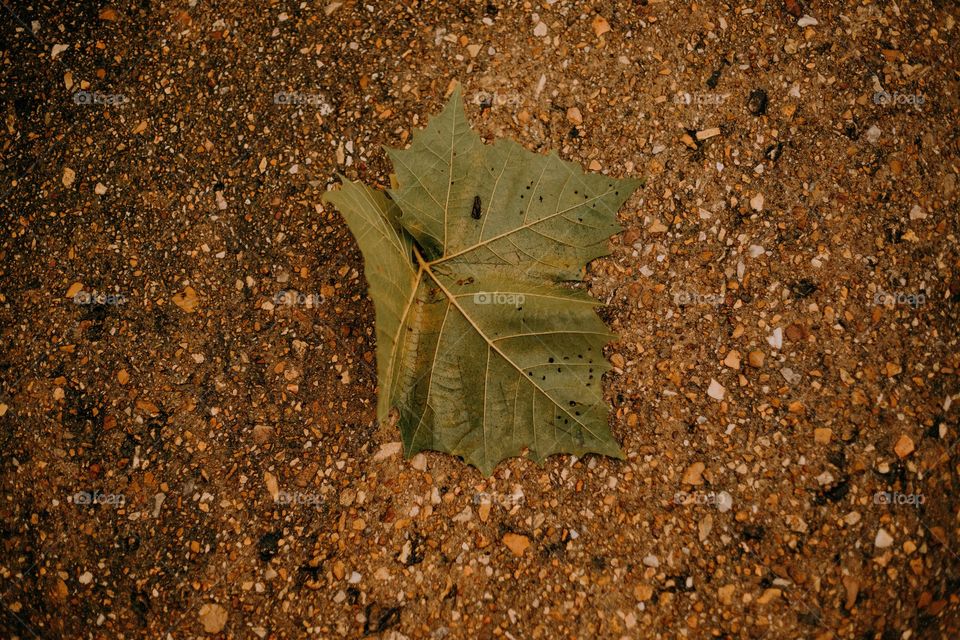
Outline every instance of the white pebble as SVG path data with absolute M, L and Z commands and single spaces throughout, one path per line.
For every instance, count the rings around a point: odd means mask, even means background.
M 875 540 L 875 546 L 878 548 L 887 548 L 891 546 L 894 542 L 893 538 L 884 528 L 880 528 L 877 533 Z

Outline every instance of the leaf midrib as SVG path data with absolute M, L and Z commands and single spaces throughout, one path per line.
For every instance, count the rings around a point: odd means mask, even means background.
M 414 252 L 420 267 L 419 274 L 428 274 L 448 299 L 448 304 L 453 305 L 481 337 L 491 350 L 495 351 L 521 375 L 521 379 L 526 380 L 542 394 L 555 406 L 572 419 L 595 438 L 602 439 L 589 426 L 556 401 L 534 380 L 525 375 L 523 369 L 518 365 L 492 341 L 458 302 L 456 298 L 430 269 L 431 263 L 424 260 L 418 249 L 414 246 Z M 484 418 L 486 413 L 486 384 L 484 390 Z M 443 336 L 438 336 L 438 349 L 440 340 Z M 532 429 L 536 433 L 536 423 Z

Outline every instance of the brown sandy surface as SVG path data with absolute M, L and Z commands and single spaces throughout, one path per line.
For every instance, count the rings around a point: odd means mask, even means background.
M 2 5 L 0 243 L 0 636 L 11 638 L 880 638 L 960 638 L 958 453 L 960 253 L 958 249 L 958 5 L 949 1 L 593 2 L 243 2 L 142 0 L 117 4 L 42 1 Z M 542 468 L 522 458 L 504 462 L 489 479 L 451 456 L 433 453 L 403 460 L 395 425 L 377 425 L 373 322 L 359 251 L 338 213 L 319 203 L 337 171 L 372 184 L 387 185 L 390 169 L 380 145 L 401 146 L 443 103 L 453 81 L 462 82 L 469 118 L 484 138 L 511 137 L 532 151 L 552 150 L 595 171 L 647 180 L 619 213 L 625 230 L 586 275 L 606 321 L 621 337 L 608 354 L 616 368 L 605 380 L 614 431 L 629 459 L 552 457 Z

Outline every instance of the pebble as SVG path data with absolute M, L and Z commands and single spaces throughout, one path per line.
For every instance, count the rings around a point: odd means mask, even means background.
M 205 632 L 211 634 L 219 633 L 225 626 L 228 619 L 228 613 L 223 607 L 217 604 L 206 603 L 202 605 L 199 611 L 199 619 L 204 628 Z
M 724 386 L 714 379 L 711 379 L 707 392 L 708 396 L 718 401 L 723 400 L 726 390 Z
M 806 15 L 797 20 L 797 26 L 801 27 L 815 26 L 819 24 L 817 20 L 809 15 Z
M 792 385 L 801 382 L 802 376 L 793 371 L 791 368 L 785 367 L 780 370 L 781 375 L 785 381 Z
M 774 600 L 779 598 L 782 594 L 782 590 L 777 588 L 767 588 L 757 600 L 757 604 L 763 605 L 767 604 Z
M 782 328 L 778 327 L 767 337 L 767 341 L 770 346 L 779 351 L 782 347 L 783 341 L 783 332 Z
M 690 465 L 685 471 L 682 477 L 682 483 L 689 485 L 699 485 L 703 483 L 702 475 L 705 469 L 705 464 L 699 461 Z
M 68 188 L 72 186 L 76 178 L 76 174 L 74 170 L 68 167 L 64 167 L 62 177 L 62 184 Z
M 768 96 L 766 91 L 762 89 L 756 89 L 749 94 L 747 106 L 750 113 L 755 116 L 760 116 L 766 113 L 768 102 Z
M 514 555 L 519 557 L 524 555 L 525 551 L 529 548 L 530 542 L 528 537 L 523 535 L 512 533 L 508 533 L 503 536 L 502 541 L 505 546 L 507 546 Z
M 762 211 L 764 206 L 764 197 L 762 193 L 757 193 L 750 201 L 751 208 L 758 212 Z
M 763 352 L 758 350 L 752 350 L 748 355 L 748 363 L 751 367 L 755 368 L 759 368 L 763 366 L 765 360 L 765 356 Z
M 174 295 L 172 298 L 173 303 L 186 313 L 194 313 L 198 307 L 199 299 L 194 289 L 187 285 L 182 292 Z
M 91 583 L 93 579 L 93 575 L 90 571 L 86 571 L 78 577 L 78 581 L 82 584 L 86 585 Z
M 601 36 L 612 30 L 607 20 L 602 17 L 598 15 L 599 16 L 595 16 L 592 22 L 592 27 L 594 32 L 597 37 Z
M 814 429 L 814 441 L 818 444 L 830 444 L 832 437 L 832 429 L 824 427 L 819 427 Z
M 717 494 L 716 504 L 718 511 L 721 513 L 729 512 L 733 506 L 733 502 L 731 494 L 726 491 L 722 491 Z
M 912 439 L 907 434 L 902 434 L 894 446 L 894 450 L 897 456 L 901 459 L 908 457 L 915 449 L 915 445 Z
M 269 443 L 273 437 L 273 430 L 270 426 L 264 425 L 256 425 L 252 431 L 253 440 L 256 444 L 261 445 Z
M 567 110 L 566 114 L 568 121 L 576 125 L 580 125 L 583 121 L 581 111 L 576 107 L 571 107 Z
M 401 452 L 402 448 L 402 443 L 398 441 L 394 441 L 385 444 L 380 447 L 378 451 L 374 454 L 373 459 L 375 461 L 383 461 Z
M 646 602 L 652 598 L 654 591 L 653 586 L 646 584 L 639 584 L 634 589 L 634 596 L 637 601 L 642 602 Z
M 717 136 L 721 134 L 721 130 L 715 126 L 714 128 L 710 128 L 699 131 L 696 134 L 696 139 L 701 141 Z
M 875 539 L 874 543 L 877 548 L 888 548 L 893 544 L 894 540 L 892 536 L 884 528 L 880 528 L 877 533 Z
M 263 480 L 269 494 L 274 501 L 278 500 L 279 490 L 277 478 L 271 473 L 266 470 L 263 474 Z
M 727 355 L 723 361 L 723 364 L 728 367 L 734 369 L 739 369 L 741 364 L 741 357 L 739 352 L 735 350 L 731 350 Z
M 866 140 L 871 143 L 875 143 L 878 142 L 882 132 L 876 125 L 872 125 L 867 131 L 865 135 Z
M 546 24 L 542 21 L 537 23 L 535 27 L 533 32 L 534 36 L 538 37 L 542 37 L 546 36 L 548 32 L 548 28 Z
M 650 554 L 652 555 L 648 555 L 642 559 L 642 563 L 646 566 L 654 568 L 659 568 L 660 564 L 657 556 Z

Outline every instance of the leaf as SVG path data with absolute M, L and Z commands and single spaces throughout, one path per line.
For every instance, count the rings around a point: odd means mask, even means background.
M 342 212 L 363 254 L 370 295 L 375 305 L 379 387 L 378 418 L 383 421 L 396 406 L 406 457 L 427 449 L 457 454 L 489 476 L 497 463 L 526 449 L 537 463 L 553 453 L 599 453 L 622 459 L 622 452 L 610 433 L 601 384 L 602 374 L 610 368 L 603 356 L 604 345 L 614 338 L 594 311 L 598 303 L 568 284 L 580 280 L 584 264 L 607 253 L 608 238 L 620 230 L 615 213 L 641 182 L 585 173 L 578 165 L 563 161 L 553 152 L 545 156 L 531 153 L 509 139 L 485 146 L 466 119 L 458 86 L 444 111 L 415 136 L 409 150 L 387 149 L 399 185 L 388 194 L 343 179 L 343 187 L 324 196 Z

